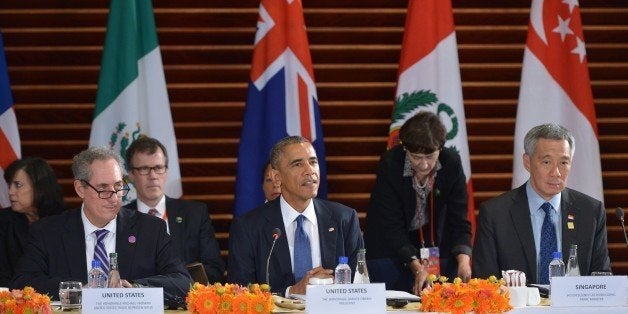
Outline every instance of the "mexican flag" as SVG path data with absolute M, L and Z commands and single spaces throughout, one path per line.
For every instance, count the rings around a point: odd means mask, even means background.
M 142 134 L 158 139 L 166 147 L 169 159 L 168 166 L 169 175 L 165 190 L 168 196 L 176 198 L 181 196 L 182 190 L 177 148 L 163 68 L 158 42 L 151 0 L 112 0 L 111 4 L 96 98 L 96 103 L 89 145 L 114 147 L 124 158 L 127 147 Z M 131 200 L 135 198 L 133 190 L 124 200 Z
M 445 146 L 454 148 L 460 155 L 465 175 L 467 179 L 468 203 L 468 218 L 472 226 L 472 235 L 475 229 L 475 217 L 471 171 L 464 110 L 457 48 L 456 35 L 454 28 L 452 8 L 450 0 L 411 0 L 409 3 L 399 67 L 395 106 L 389 133 L 388 146 L 390 148 L 399 143 L 398 136 L 400 128 L 406 120 L 421 111 L 430 111 L 436 113 L 447 128 L 447 141 Z
M 526 48 L 524 54 L 520 94 L 517 112 L 514 146 L 513 188 L 519 186 L 527 181 L 529 176 L 522 163 L 523 141 L 526 133 L 533 127 L 544 123 L 555 122 L 569 129 L 575 138 L 575 152 L 570 174 L 567 183 L 569 187 L 603 201 L 602 173 L 597 134 L 597 125 L 587 63 L 579 5 L 577 1 L 541 1 L 533 0 L 532 4 Z

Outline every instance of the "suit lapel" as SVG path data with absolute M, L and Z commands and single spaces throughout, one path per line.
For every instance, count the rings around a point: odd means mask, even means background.
M 580 218 L 579 211 L 578 207 L 573 201 L 568 189 L 564 189 L 561 194 L 561 223 L 562 237 L 561 235 L 563 257 L 565 260 L 568 256 L 571 244 L 578 243 L 577 238 L 578 235 L 575 227 L 582 222 L 575 220 Z M 572 229 L 568 229 L 568 222 L 571 221 L 573 225 Z M 569 219 L 570 216 L 573 219 Z
M 513 225 L 519 239 L 521 245 L 524 249 L 524 254 L 528 265 L 529 265 L 531 273 L 536 277 L 537 273 L 536 250 L 530 214 L 526 192 L 525 184 L 520 187 L 518 193 L 513 198 L 513 205 L 510 209 L 510 213 Z
M 87 263 L 85 254 L 86 248 L 84 229 L 81 217 L 81 208 L 68 215 L 68 222 L 65 227 L 65 231 L 62 236 L 65 254 L 71 277 L 87 279 Z
M 321 202 L 314 198 L 314 205 L 317 218 L 321 257 L 321 263 L 324 268 L 334 267 L 336 264 L 335 257 L 337 237 L 339 230 L 337 221 L 333 220 L 329 213 L 329 209 Z
M 265 245 L 266 251 L 270 253 L 270 249 L 272 245 L 272 234 L 274 229 L 277 228 L 281 229 L 283 235 L 278 238 L 275 244 L 276 247 L 273 250 L 271 258 L 271 264 L 276 266 L 272 268 L 275 275 L 281 274 L 290 278 L 291 279 L 285 278 L 284 279 L 294 285 L 294 277 L 292 273 L 292 265 L 289 247 L 286 235 L 286 232 L 281 213 L 279 197 L 272 201 L 271 209 L 265 212 L 266 222 L 262 232 L 263 232 L 262 240 Z M 266 257 L 264 256 L 264 266 Z
M 185 216 L 185 212 L 182 208 L 176 205 L 173 199 L 166 197 L 166 211 L 168 219 L 167 222 L 170 231 L 171 239 L 177 239 L 176 245 L 180 248 L 182 253 L 184 252 L 185 244 L 185 240 L 186 238 L 184 232 L 187 224 L 187 220 Z
M 133 278 L 133 264 L 135 259 L 136 245 L 141 244 L 142 239 L 138 238 L 138 232 L 136 223 L 139 216 L 138 212 L 134 210 L 122 208 L 117 216 L 116 239 L 116 251 L 118 254 L 118 260 L 119 270 L 122 278 Z

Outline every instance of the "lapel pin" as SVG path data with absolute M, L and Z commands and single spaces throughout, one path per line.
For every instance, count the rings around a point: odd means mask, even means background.
M 128 238 L 128 242 L 132 244 L 136 242 L 136 237 L 134 235 L 130 235 Z
M 183 221 L 182 217 L 176 217 L 175 220 L 177 223 L 182 223 Z
M 330 227 L 328 230 L 328 232 L 333 232 L 335 229 L 336 228 Z
M 568 229 L 572 230 L 574 229 L 574 225 L 573 221 L 568 221 L 567 224 Z
M 572 214 L 568 214 L 568 218 L 567 216 L 568 220 L 574 220 L 574 216 Z

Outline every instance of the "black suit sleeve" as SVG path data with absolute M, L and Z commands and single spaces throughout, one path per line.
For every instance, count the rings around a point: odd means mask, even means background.
M 495 231 L 493 225 L 493 221 L 489 211 L 489 209 L 484 202 L 480 207 L 474 245 L 473 249 L 472 262 L 472 272 L 474 277 L 479 278 L 486 278 L 492 275 L 496 275 L 500 274 L 499 266 L 497 263 L 497 249 L 495 243 Z
M 230 238 L 229 243 L 228 271 L 227 282 L 240 284 L 245 286 L 251 283 L 258 282 L 256 275 L 256 269 L 258 264 L 260 264 L 255 255 L 256 250 L 253 246 L 254 240 L 250 238 L 249 229 L 245 224 L 243 219 L 235 219 L 232 223 L 229 234 Z
M 199 240 L 199 260 L 204 266 L 206 274 L 210 283 L 221 282 L 224 280 L 224 274 L 225 266 L 221 256 L 219 245 L 215 235 L 215 231 L 212 225 L 207 206 L 203 204 L 200 211 L 201 213 L 199 217 L 200 221 Z
M 84 278 L 74 278 L 69 276 L 64 276 L 57 274 L 51 276 L 50 264 L 52 261 L 48 258 L 50 253 L 45 240 L 50 236 L 41 228 L 41 224 L 35 223 L 30 228 L 30 232 L 28 244 L 24 254 L 18 263 L 15 276 L 11 288 L 22 289 L 26 286 L 31 286 L 37 291 L 43 294 L 47 294 L 53 299 L 58 300 L 59 284 L 62 281 L 84 281 Z
M 606 217 L 606 212 L 600 201 L 599 206 L 594 209 L 597 215 L 596 220 L 597 224 L 595 226 L 595 233 L 593 238 L 591 262 L 590 266 L 589 273 L 581 275 L 588 275 L 592 272 L 597 271 L 611 271 L 610 260 L 608 253 L 607 240 Z
M 166 231 L 166 224 L 161 222 L 160 227 L 157 231 L 156 244 L 156 255 L 154 258 L 156 274 L 151 276 L 131 280 L 132 282 L 148 286 L 152 286 L 163 287 L 164 291 L 164 298 L 167 304 L 169 300 L 184 300 L 190 287 L 192 282 L 190 276 L 183 263 L 176 252 Z

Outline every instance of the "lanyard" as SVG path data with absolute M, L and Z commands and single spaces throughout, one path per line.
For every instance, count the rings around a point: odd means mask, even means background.
M 431 240 L 431 246 L 434 247 L 434 218 L 433 220 L 434 214 L 434 195 L 433 191 L 434 183 L 434 178 L 432 175 L 429 180 L 430 192 L 429 191 L 430 207 L 430 216 L 429 220 Z M 420 244 L 422 248 L 425 248 L 425 242 L 424 238 L 422 222 L 421 218 L 422 216 L 420 212 L 417 213 L 419 228 Z

